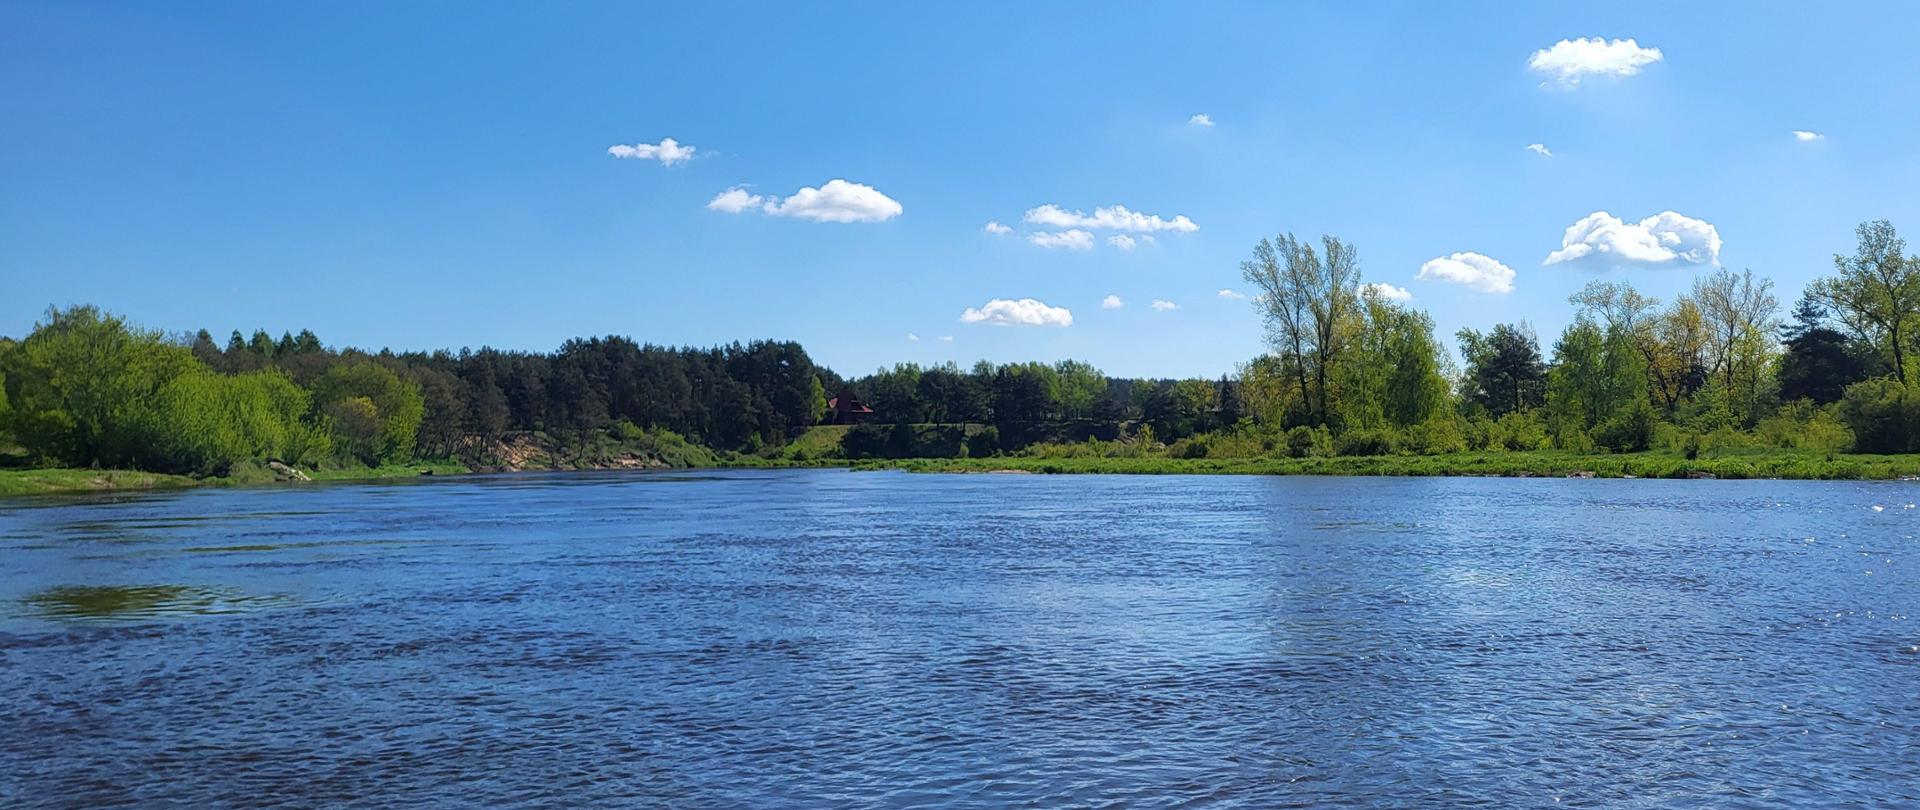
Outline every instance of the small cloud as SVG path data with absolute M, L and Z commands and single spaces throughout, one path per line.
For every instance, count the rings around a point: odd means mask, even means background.
M 1824 134 L 1812 131 L 1802 130 L 1795 130 L 1791 134 L 1797 141 L 1804 142 L 1810 142 L 1824 140 L 1826 136 Z
M 1552 157 L 1553 153 L 1544 144 L 1536 143 L 1526 145 L 1525 149 L 1545 157 Z
M 1662 61 L 1665 55 L 1657 48 L 1643 48 L 1633 39 L 1615 39 L 1610 42 L 1600 37 L 1561 40 L 1549 48 L 1537 51 L 1528 60 L 1528 69 L 1547 76 L 1562 88 L 1570 89 L 1578 86 L 1583 78 L 1589 76 L 1607 76 L 1622 78 L 1636 75 L 1647 65 Z
M 1107 240 L 1109 244 L 1123 251 L 1130 251 L 1134 250 L 1137 244 L 1136 240 L 1130 236 L 1122 234 L 1117 234 L 1109 237 Z
M 1224 299 L 1238 300 L 1247 298 L 1245 294 L 1236 291 L 1229 288 L 1224 288 L 1217 291 L 1217 296 Z
M 1512 292 L 1515 273 L 1511 268 L 1488 256 L 1471 252 L 1460 252 L 1426 261 L 1420 268 L 1417 279 L 1463 285 L 1480 292 L 1503 294 Z
M 1199 113 L 1190 117 L 1187 122 L 1189 126 L 1208 128 L 1214 127 L 1215 123 L 1208 114 L 1203 113 Z
M 1199 230 L 1197 224 L 1184 215 L 1176 215 L 1171 219 L 1135 212 L 1121 205 L 1096 208 L 1092 216 L 1080 211 L 1068 211 L 1057 205 L 1047 204 L 1028 210 L 1023 217 L 1027 223 L 1058 228 L 1078 228 L 1141 232 L 1173 231 L 1178 232 L 1191 232 Z
M 981 307 L 965 309 L 960 319 L 964 323 L 984 323 L 1000 326 L 1047 326 L 1068 327 L 1074 322 L 1070 310 L 1062 307 L 1054 307 L 1032 298 L 1015 299 L 992 299 Z
M 919 336 L 916 333 L 908 332 L 905 337 L 907 341 L 912 342 L 919 342 L 920 340 Z
M 1179 308 L 1175 302 L 1163 299 L 1152 299 L 1150 306 L 1153 310 L 1164 311 L 1174 310 Z
M 1604 211 L 1596 211 L 1568 227 L 1563 236 L 1561 248 L 1550 253 L 1543 265 L 1580 262 L 1603 267 L 1653 267 L 1707 264 L 1717 266 L 1722 240 L 1712 223 L 1667 211 L 1630 224 Z
M 738 214 L 750 208 L 762 206 L 767 199 L 760 195 L 751 194 L 741 187 L 732 187 L 711 199 L 706 207 L 711 210 L 732 214 Z
M 1124 306 L 1124 302 L 1119 296 L 1110 294 L 1101 301 L 1101 309 L 1112 310 L 1119 309 Z
M 1064 248 L 1072 250 L 1091 250 L 1094 246 L 1094 236 L 1085 230 L 1071 229 L 1060 232 L 1037 232 L 1029 234 L 1027 238 L 1030 243 L 1043 248 Z
M 607 153 L 617 158 L 626 159 L 657 160 L 666 167 L 692 159 L 696 151 L 696 147 L 682 145 L 672 138 L 664 138 L 657 144 L 639 143 L 631 145 L 623 145 L 617 144 L 608 148 Z
M 1362 294 L 1376 296 L 1384 300 L 1399 303 L 1407 303 L 1413 299 L 1412 293 L 1404 288 L 1385 283 L 1370 283 L 1361 285 Z
M 984 232 L 996 236 L 1005 235 L 1011 233 L 1013 229 L 998 222 L 989 220 L 983 228 Z
M 954 337 L 950 335 L 940 336 L 939 339 L 941 341 L 950 343 L 954 341 Z

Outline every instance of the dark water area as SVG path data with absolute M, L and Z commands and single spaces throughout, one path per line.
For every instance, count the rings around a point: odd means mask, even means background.
M 532 475 L 393 485 L 199 491 L 102 499 L 0 500 L 0 807 L 439 806 L 838 807 L 1165 806 L 1915 806 L 1920 794 L 1920 487 L 1906 483 L 931 475 L 816 471 Z

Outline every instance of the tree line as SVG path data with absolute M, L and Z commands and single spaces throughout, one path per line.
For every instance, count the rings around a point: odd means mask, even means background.
M 1110 450 L 1160 447 L 1175 455 L 1444 453 L 1465 450 L 1686 450 L 1740 443 L 1872 452 L 1920 452 L 1920 264 L 1888 222 L 1861 224 L 1852 253 L 1835 255 L 1832 273 L 1811 283 L 1785 318 L 1773 282 L 1748 270 L 1716 269 L 1670 301 L 1659 301 L 1618 280 L 1594 280 L 1568 299 L 1576 318 L 1546 349 L 1525 321 L 1457 333 L 1458 365 L 1426 313 L 1386 299 L 1362 283 L 1358 250 L 1333 236 L 1314 244 L 1288 234 L 1260 242 L 1242 268 L 1265 326 L 1268 351 L 1220 379 L 1112 379 L 1085 362 L 900 365 L 848 379 L 817 363 L 795 342 L 763 341 L 706 348 L 658 346 L 616 336 L 573 339 L 549 354 L 490 349 L 401 353 L 328 347 L 313 332 L 166 335 L 89 306 L 52 308 L 25 338 L 0 340 L 0 455 L 10 446 L 30 463 L 218 474 L 249 461 L 370 466 L 457 455 L 474 443 L 518 431 L 540 431 L 563 442 L 657 430 L 726 453 L 774 456 L 806 429 L 831 419 L 830 397 L 854 397 L 871 404 L 874 424 L 847 432 L 839 456 L 972 455 L 1020 452 L 1036 444 L 1107 442 Z M 902 429 L 914 425 L 953 428 L 933 434 Z
M 1523 321 L 1456 334 L 1463 369 L 1453 370 L 1425 315 L 1383 299 L 1362 284 L 1354 247 L 1330 235 L 1317 248 L 1288 234 L 1260 242 L 1242 268 L 1266 325 L 1269 353 L 1248 364 L 1240 374 L 1253 423 L 1295 433 L 1294 445 L 1345 444 L 1358 451 L 1441 452 L 1466 449 L 1646 450 L 1661 443 L 1662 435 L 1697 444 L 1703 438 L 1879 452 L 1920 452 L 1920 396 L 1916 396 L 1913 362 L 1920 351 L 1920 258 L 1908 255 L 1892 224 L 1880 220 L 1859 225 L 1854 252 L 1834 256 L 1833 274 L 1812 282 L 1784 321 L 1772 281 L 1747 270 L 1718 269 L 1695 280 L 1690 291 L 1664 303 L 1619 280 L 1594 280 L 1568 299 L 1576 318 L 1544 353 L 1535 331 Z

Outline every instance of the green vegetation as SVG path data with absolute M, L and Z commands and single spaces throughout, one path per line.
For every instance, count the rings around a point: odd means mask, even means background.
M 1329 235 L 1316 245 L 1287 234 L 1258 243 L 1241 269 L 1265 323 L 1268 351 L 1221 379 L 1111 379 L 1084 362 L 893 366 L 851 380 L 815 364 L 797 343 L 764 341 L 706 349 L 658 347 L 619 337 L 568 340 L 556 352 L 334 350 L 310 332 L 232 334 L 223 348 L 207 332 L 171 337 L 87 306 L 53 310 L 22 340 L 0 339 L 0 468 L 0 492 L 418 475 L 424 472 L 852 464 L 906 468 L 1317 473 L 1686 475 L 1879 478 L 1912 474 L 1904 455 L 1920 452 L 1920 263 L 1886 221 L 1860 225 L 1852 254 L 1835 256 L 1833 274 L 1810 285 L 1783 324 L 1772 282 L 1750 271 L 1715 270 L 1697 278 L 1689 292 L 1662 303 L 1619 281 L 1594 281 L 1569 299 L 1577 317 L 1547 350 L 1524 321 L 1458 333 L 1460 368 L 1426 314 L 1389 300 L 1362 279 L 1356 247 Z
M 0 496 L 177 488 L 194 486 L 201 482 L 191 477 L 140 472 L 67 469 L 13 469 L 0 471 Z

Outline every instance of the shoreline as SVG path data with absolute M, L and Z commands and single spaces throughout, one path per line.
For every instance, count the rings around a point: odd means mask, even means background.
M 782 461 L 648 468 L 657 470 L 842 468 L 852 471 L 977 474 L 1231 475 L 1361 477 L 1643 478 L 1658 479 L 1889 480 L 1920 479 L 1920 455 L 1827 455 L 1822 453 L 1773 450 L 1688 459 L 1672 453 L 1582 454 L 1548 451 L 1447 454 L 1436 456 L 1354 456 L 1350 457 L 1177 459 L 1158 457 L 1005 457 Z M 0 497 L 179 490 L 196 488 L 292 485 L 307 483 L 257 476 L 206 478 L 125 470 L 53 469 L 0 469 Z M 308 472 L 312 483 L 344 483 L 511 474 L 518 472 L 598 472 L 628 468 L 614 466 L 567 470 L 477 470 L 445 461 L 366 469 Z

